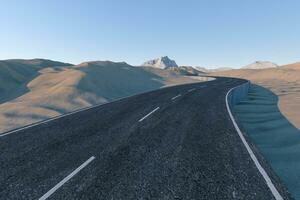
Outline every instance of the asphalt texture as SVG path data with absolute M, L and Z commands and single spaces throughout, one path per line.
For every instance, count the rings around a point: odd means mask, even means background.
M 47 199 L 189 199 L 273 199 L 272 194 L 247 152 L 233 126 L 226 109 L 225 96 L 229 89 L 245 82 L 245 80 L 220 78 L 214 81 L 170 87 L 130 97 L 70 115 L 39 125 L 22 130 L 0 137 L 0 199 L 39 199 L 90 158 L 94 159 L 51 194 Z M 284 191 L 283 185 L 277 184 L 278 190 Z

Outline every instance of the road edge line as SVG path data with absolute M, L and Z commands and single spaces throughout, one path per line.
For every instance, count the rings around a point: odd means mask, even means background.
M 245 84 L 249 84 L 250 83 L 248 80 L 248 82 L 235 87 L 230 89 L 227 93 L 225 98 L 226 102 L 226 107 L 229 114 L 231 120 L 241 140 L 254 163 L 256 167 L 265 180 L 267 185 L 271 191 L 271 192 L 276 200 L 283 200 L 283 198 L 278 191 L 273 183 L 271 179 L 265 170 L 260 163 L 249 145 L 246 140 L 244 136 L 236 122 L 232 114 L 228 101 L 228 97 L 231 92 L 235 89 Z

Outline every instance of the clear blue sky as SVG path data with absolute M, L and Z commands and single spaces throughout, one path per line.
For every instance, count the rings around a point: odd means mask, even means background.
M 300 1 L 295 0 L 168 0 L 18 0 L 0 0 L 0 59 L 17 58 L 47 58 L 76 64 L 84 61 L 95 60 L 102 60 L 125 61 L 136 66 L 146 60 L 163 55 L 167 55 L 181 65 L 193 65 L 209 67 L 240 67 L 256 60 L 269 60 L 281 64 L 290 63 L 300 61 Z

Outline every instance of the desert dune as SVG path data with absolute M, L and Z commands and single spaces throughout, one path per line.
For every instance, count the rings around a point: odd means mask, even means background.
M 39 71 L 50 66 L 54 67 L 57 66 L 65 66 L 63 67 L 71 66 L 71 64 L 42 59 L 33 59 L 29 60 L 16 59 L 4 60 L 0 61 L 0 103 L 13 99 L 29 91 L 25 84 L 32 80 L 39 75 Z

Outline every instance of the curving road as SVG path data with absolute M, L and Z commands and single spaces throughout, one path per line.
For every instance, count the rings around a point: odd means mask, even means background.
M 254 164 L 239 137 L 230 119 L 226 109 L 225 96 L 229 89 L 246 82 L 244 80 L 224 78 L 219 78 L 214 81 L 170 87 L 134 96 L 79 112 L 34 126 L 8 133 L 0 137 L 0 199 L 177 199 L 275 199 L 265 181 Z M 278 190 L 288 199 L 284 188 L 273 173 L 269 170 Z

